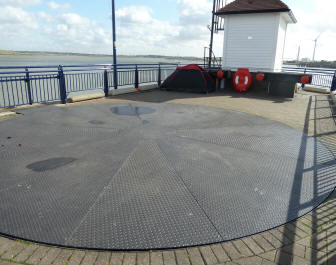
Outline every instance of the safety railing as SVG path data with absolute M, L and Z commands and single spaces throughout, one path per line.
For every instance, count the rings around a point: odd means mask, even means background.
M 336 70 L 334 69 L 313 68 L 295 67 L 288 66 L 284 66 L 282 69 L 283 72 L 293 72 L 306 74 L 310 74 L 313 76 L 311 85 L 316 86 L 322 87 L 331 88 L 336 85 Z
M 160 85 L 168 76 L 174 72 L 178 64 L 121 64 L 116 66 L 109 64 L 98 64 L 94 65 L 75 65 L 53 66 L 0 66 L 0 108 L 6 108 L 37 103 L 60 102 L 65 103 L 69 93 L 99 89 L 103 90 L 107 97 L 110 90 L 115 88 L 122 89 L 126 86 L 133 86 L 137 89 L 141 84 L 154 83 Z M 116 67 L 118 80 L 115 83 L 114 76 L 114 67 Z
M 212 57 L 210 68 L 214 68 L 217 69 L 221 68 L 222 64 L 222 58 L 220 57 L 217 58 L 214 53 L 215 52 L 211 51 Z M 209 49 L 208 47 L 204 47 L 204 51 L 203 62 L 204 67 L 207 68 L 209 67 Z
M 306 74 L 312 75 L 312 80 L 311 85 L 319 87 L 324 87 L 336 90 L 336 69 L 313 68 L 298 67 L 292 66 L 284 66 L 280 69 L 260 68 L 253 68 L 249 67 L 250 72 L 255 72 L 253 73 L 260 72 L 262 73 L 273 72 L 298 73 L 303 75 Z M 233 72 L 237 71 L 238 67 L 232 68 L 234 67 L 224 67 L 223 71 L 224 70 L 228 70 Z

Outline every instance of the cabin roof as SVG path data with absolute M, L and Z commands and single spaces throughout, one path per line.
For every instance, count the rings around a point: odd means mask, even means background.
M 216 15 L 224 15 L 237 14 L 256 13 L 260 13 L 283 12 L 289 12 L 291 11 L 289 7 L 284 3 L 280 0 L 237 0 L 228 4 L 224 7 L 220 9 L 216 12 Z

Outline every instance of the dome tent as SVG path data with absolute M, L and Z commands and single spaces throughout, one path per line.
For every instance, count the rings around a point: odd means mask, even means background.
M 209 73 L 209 72 L 204 69 L 198 65 L 193 64 L 182 67 L 178 67 L 175 72 L 166 79 L 160 87 L 167 90 L 176 91 L 184 91 L 189 92 L 204 93 L 213 92 L 215 89 L 215 82 L 213 78 Z

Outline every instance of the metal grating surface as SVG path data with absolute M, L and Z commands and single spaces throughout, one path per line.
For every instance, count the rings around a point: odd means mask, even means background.
M 330 152 L 315 139 L 279 123 L 258 117 L 230 111 L 203 107 L 167 104 L 134 103 L 130 104 L 104 104 L 63 108 L 52 106 L 22 111 L 24 115 L 0 123 L 0 233 L 45 243 L 83 248 L 131 250 L 173 248 L 213 243 L 245 236 L 266 230 L 290 221 L 311 210 L 325 200 L 336 185 L 336 161 Z M 290 201 L 292 192 L 298 192 L 300 197 L 297 202 Z

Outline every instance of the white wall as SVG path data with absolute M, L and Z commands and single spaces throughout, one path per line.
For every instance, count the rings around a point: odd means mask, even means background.
M 223 68 L 236 68 L 240 67 L 273 70 L 281 65 L 283 53 L 285 35 L 287 24 L 285 20 L 281 18 L 280 13 L 269 13 L 265 14 L 250 14 L 232 15 L 224 16 L 225 20 L 224 42 L 223 59 Z
M 279 17 L 279 24 L 277 41 L 276 54 L 275 60 L 275 64 L 274 66 L 275 70 L 281 70 L 282 66 L 284 51 L 286 38 L 287 26 L 288 25 L 285 17 L 284 17 L 282 13 Z

